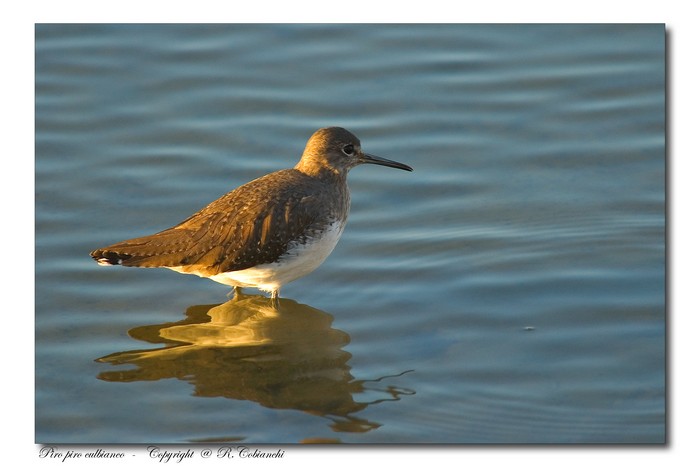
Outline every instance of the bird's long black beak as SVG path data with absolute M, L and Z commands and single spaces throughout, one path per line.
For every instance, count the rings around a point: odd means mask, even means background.
M 375 164 L 404 170 L 409 171 L 414 171 L 411 167 L 405 164 L 384 158 L 366 153 L 362 153 L 360 159 L 361 163 Z

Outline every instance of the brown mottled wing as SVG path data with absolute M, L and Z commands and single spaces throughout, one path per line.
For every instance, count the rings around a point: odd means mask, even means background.
M 320 227 L 323 221 L 322 216 L 310 214 L 315 210 L 307 208 L 318 200 L 318 188 L 314 180 L 295 170 L 290 169 L 277 172 L 257 179 L 221 197 L 178 225 L 152 235 L 124 241 L 92 252 L 91 256 L 100 263 L 142 267 L 175 267 L 183 271 L 208 276 L 228 271 L 242 270 L 258 264 L 273 262 L 283 254 L 291 241 L 303 241 L 304 234 Z

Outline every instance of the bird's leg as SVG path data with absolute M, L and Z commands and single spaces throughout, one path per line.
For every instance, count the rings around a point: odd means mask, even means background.
M 242 288 L 238 286 L 234 286 L 231 291 L 226 295 L 232 298 L 231 299 L 236 301 L 241 299 L 242 297 Z
M 280 304 L 279 301 L 279 289 L 278 289 L 271 291 L 271 298 L 272 306 L 276 309 L 278 309 Z

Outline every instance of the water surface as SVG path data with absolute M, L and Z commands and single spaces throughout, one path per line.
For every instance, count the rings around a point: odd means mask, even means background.
M 358 443 L 661 443 L 665 441 L 665 34 L 663 25 L 37 25 L 36 32 L 36 442 L 40 443 L 174 443 L 197 442 L 296 443 L 315 441 Z M 165 270 L 99 268 L 87 254 L 97 247 L 171 227 L 225 192 L 267 172 L 294 166 L 311 132 L 330 124 L 346 127 L 362 138 L 364 150 L 414 166 L 413 174 L 372 165 L 356 168 L 349 175 L 354 205 L 342 240 L 320 270 L 282 288 L 283 305 L 277 313 L 258 297 L 227 305 L 226 286 Z

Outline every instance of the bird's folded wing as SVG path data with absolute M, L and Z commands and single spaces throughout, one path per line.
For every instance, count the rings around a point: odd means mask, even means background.
M 177 268 L 180 272 L 195 272 L 199 275 L 208 276 L 224 272 L 245 269 L 258 264 L 273 262 L 286 252 L 290 242 L 304 241 L 304 236 L 321 221 L 309 214 L 308 204 L 315 202 L 313 194 L 293 189 L 274 190 L 275 195 L 270 197 L 270 191 L 261 190 L 262 186 L 258 179 L 223 196 L 189 218 L 175 226 L 152 235 L 127 240 L 92 252 L 92 257 L 102 264 L 120 264 L 124 266 Z

